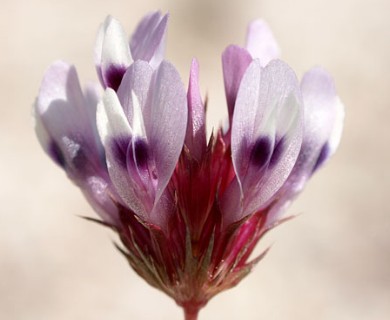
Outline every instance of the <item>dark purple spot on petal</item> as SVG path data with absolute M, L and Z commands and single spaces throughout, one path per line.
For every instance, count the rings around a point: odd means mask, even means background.
M 110 146 L 112 152 L 115 159 L 123 168 L 127 168 L 127 162 L 126 164 L 127 155 L 127 151 L 128 147 L 131 143 L 131 137 L 127 137 L 123 136 L 121 137 L 117 137 L 112 139 Z
M 147 166 L 148 160 L 148 147 L 146 142 L 142 139 L 137 139 L 134 143 L 134 156 L 136 163 L 138 167 L 144 168 Z
M 58 145 L 55 141 L 51 141 L 49 145 L 48 152 L 51 157 L 57 164 L 63 168 L 65 168 L 66 163 L 64 155 L 62 151 Z
M 330 151 L 328 143 L 325 143 L 322 148 L 320 152 L 316 162 L 313 168 L 312 173 L 314 173 L 326 160 L 329 156 Z
M 72 164 L 75 169 L 79 172 L 81 173 L 82 172 L 88 170 L 87 167 L 90 163 L 86 155 L 86 154 L 82 148 L 81 146 L 80 148 L 72 159 Z
M 106 154 L 104 148 L 101 148 L 98 152 L 99 157 L 99 161 L 100 167 L 104 169 L 104 171 L 107 171 L 107 167 Z
M 263 167 L 269 160 L 271 153 L 271 143 L 269 138 L 267 137 L 261 137 L 259 138 L 258 138 L 252 149 L 251 156 L 251 162 L 255 165 L 259 167 Z
M 277 164 L 278 163 L 283 152 L 284 151 L 285 143 L 284 137 L 282 137 L 276 144 L 273 151 L 270 161 L 270 166 L 273 166 Z
M 148 146 L 146 141 L 141 138 L 134 138 L 131 144 L 129 144 L 127 152 L 127 170 L 134 180 L 148 188 L 150 185 L 151 174 L 149 170 L 149 161 Z
M 105 72 L 105 78 L 104 76 L 106 86 L 113 89 L 113 90 L 117 91 L 120 85 L 127 68 L 122 66 L 116 65 L 110 65 L 108 69 Z

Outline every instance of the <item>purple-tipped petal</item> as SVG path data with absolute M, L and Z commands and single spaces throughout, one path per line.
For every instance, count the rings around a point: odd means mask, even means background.
M 134 33 L 131 38 L 130 46 L 132 55 L 135 60 L 143 60 L 148 62 L 156 69 L 163 59 L 165 47 L 165 38 L 167 26 L 168 15 L 163 15 L 159 12 L 155 12 L 144 17 L 138 25 Z
M 294 165 L 300 149 L 302 138 L 302 104 L 298 82 L 294 73 L 286 64 L 281 61 L 276 60 L 272 62 L 263 70 L 259 60 L 254 60 L 243 77 L 237 97 L 232 126 L 232 157 L 234 167 L 241 190 L 240 195 L 242 202 L 232 201 L 236 203 L 242 203 L 242 210 L 234 210 L 226 215 L 235 215 L 226 218 L 227 221 L 235 221 L 258 210 L 270 200 L 286 180 Z M 238 191 L 234 190 L 230 196 L 238 196 Z
M 189 84 L 187 96 L 188 110 L 188 119 L 187 130 L 186 134 L 185 143 L 190 152 L 195 159 L 200 160 L 205 151 L 206 147 L 205 115 L 205 108 L 200 94 L 199 81 L 199 65 L 196 59 L 193 59 L 191 66 Z
M 241 80 L 245 72 L 252 61 L 252 58 L 247 50 L 243 48 L 233 45 L 226 48 L 222 55 L 222 60 L 224 80 L 225 90 L 228 107 L 229 119 L 232 119 L 235 104 L 238 91 L 240 86 Z
M 157 188 L 156 201 L 158 201 L 171 177 L 183 147 L 187 123 L 187 108 L 186 93 L 182 82 L 178 73 L 171 63 L 163 61 L 155 72 L 150 89 L 151 94 L 150 101 L 144 111 L 144 116 L 145 126 L 152 157 L 155 162 L 158 181 Z
M 279 58 L 280 54 L 280 49 L 274 37 L 272 32 L 267 23 L 262 20 L 255 20 L 248 26 L 246 42 L 246 48 L 254 59 L 256 58 L 260 59 L 261 65 L 264 66 L 268 64 L 271 60 Z
M 131 64 L 132 60 L 129 46 L 127 41 L 127 37 L 120 23 L 115 19 L 110 16 L 108 16 L 103 24 L 100 28 L 98 34 L 95 47 L 95 63 L 98 74 L 102 81 L 103 86 L 117 90 L 121 82 L 123 76 L 127 68 Z
M 107 89 L 103 97 L 103 101 L 99 103 L 97 113 L 97 121 L 99 133 L 105 149 L 109 174 L 118 194 L 127 206 L 132 209 L 135 213 L 144 218 L 147 216 L 147 208 L 143 205 L 147 205 L 147 201 L 141 197 L 137 192 L 138 185 L 129 174 L 127 168 L 127 151 L 131 144 L 133 133 L 131 128 L 123 111 L 122 107 L 116 94 L 112 89 Z

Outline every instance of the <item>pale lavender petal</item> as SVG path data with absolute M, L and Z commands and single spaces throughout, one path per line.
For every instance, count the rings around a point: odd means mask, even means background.
M 123 76 L 127 68 L 131 64 L 132 60 L 129 46 L 127 41 L 127 37 L 119 21 L 118 21 L 110 16 L 105 21 L 103 27 L 103 35 L 101 35 L 102 31 L 99 31 L 95 52 L 97 52 L 100 48 L 101 44 L 101 75 L 104 87 L 108 87 L 117 90 L 121 82 Z M 98 63 L 99 54 L 95 53 L 95 63 Z
M 109 179 L 104 179 L 100 177 L 96 176 L 91 176 L 85 180 L 81 188 L 85 197 L 93 208 L 103 220 L 103 221 L 113 225 L 117 225 L 119 219 L 118 212 L 118 207 L 114 201 L 114 199 L 117 201 L 114 197 L 116 194 L 113 189 L 112 185 L 110 183 Z
M 91 114 L 88 110 L 87 102 L 81 90 L 76 71 L 73 67 L 61 61 L 58 61 L 51 65 L 45 74 L 35 106 L 36 126 L 36 131 L 39 139 L 44 149 L 54 161 L 65 169 L 70 177 L 77 182 L 88 174 L 92 174 L 97 171 L 103 170 L 97 142 L 92 123 Z
M 264 66 L 268 64 L 271 60 L 279 58 L 280 54 L 280 49 L 276 41 L 272 32 L 267 23 L 262 20 L 255 20 L 248 26 L 246 44 L 246 48 L 255 60 L 255 58 L 260 59 L 261 65 Z
M 168 232 L 168 225 L 171 218 L 174 214 L 177 214 L 177 208 L 174 200 L 172 197 L 172 193 L 166 188 L 161 195 L 150 213 L 148 218 L 148 222 L 161 227 L 164 232 Z
M 155 12 L 144 17 L 138 25 L 134 33 L 131 38 L 130 46 L 132 55 L 135 60 L 143 60 L 149 62 L 156 69 L 163 59 L 165 47 L 165 38 L 167 26 L 168 15 L 163 15 L 159 12 Z
M 98 83 L 88 83 L 85 88 L 84 91 L 85 103 L 85 107 L 87 110 L 91 125 L 91 129 L 95 138 L 97 149 L 102 158 L 105 158 L 104 154 L 104 150 L 98 133 L 96 119 L 97 106 L 102 96 L 102 90 Z M 105 159 L 103 162 L 105 163 Z
M 153 72 L 153 70 L 147 62 L 143 61 L 136 61 L 129 67 L 124 76 L 121 84 L 118 90 L 117 94 L 129 122 L 131 125 L 133 122 L 133 102 L 132 93 L 135 93 L 142 110 L 146 104 L 148 94 Z
M 344 113 L 344 108 L 339 99 L 336 93 L 333 80 L 330 75 L 320 68 L 314 68 L 306 73 L 302 81 L 301 86 L 305 109 L 305 117 L 304 124 L 305 128 L 302 146 L 297 162 L 282 191 L 288 199 L 302 190 L 306 182 L 315 170 L 327 160 L 335 150 L 340 140 Z
M 305 106 L 305 130 L 302 149 L 300 157 L 304 157 L 306 169 L 311 173 L 318 168 L 333 154 L 339 143 L 341 135 L 344 115 L 344 108 L 337 95 L 333 80 L 329 74 L 321 68 L 317 67 L 306 73 L 302 79 L 301 88 Z
M 188 120 L 186 136 L 185 140 L 185 144 L 189 150 L 191 154 L 195 159 L 200 160 L 205 151 L 206 147 L 205 115 L 205 108 L 200 94 L 199 81 L 199 66 L 197 60 L 193 59 L 191 66 L 189 84 L 187 96 L 188 108 Z
M 283 186 L 278 192 L 277 196 L 279 200 L 276 206 L 272 210 L 269 216 L 269 224 L 277 220 L 295 197 L 301 192 L 311 175 L 335 152 L 340 140 L 342 130 L 344 115 L 344 107 L 337 95 L 333 80 L 329 74 L 321 68 L 316 67 L 305 74 L 301 83 L 301 87 L 304 103 L 304 135 L 301 150 L 295 165 L 290 175 Z
M 237 221 L 244 217 L 243 212 L 243 200 L 242 187 L 238 180 L 236 175 L 231 182 L 228 187 L 225 191 L 220 200 L 219 204 L 221 209 L 223 221 L 222 222 L 224 228 Z
M 107 171 L 104 151 L 97 134 L 95 116 L 97 103 L 100 93 L 95 85 L 88 85 L 84 97 L 81 90 L 76 71 L 73 67 L 63 62 L 59 61 L 50 66 L 44 77 L 35 106 L 36 130 L 39 139 L 43 147 L 56 163 L 63 167 L 68 175 L 81 189 L 88 200 L 105 222 L 113 223 L 117 221 L 118 213 L 112 197 L 111 183 Z
M 340 142 L 343 130 L 345 113 L 345 109 L 343 104 L 338 98 L 339 102 L 338 100 L 336 111 L 334 125 L 332 129 L 332 131 L 328 141 L 329 149 L 329 154 L 330 156 L 334 154 L 338 147 Z
M 242 210 L 236 210 L 227 220 L 235 221 L 258 210 L 270 200 L 285 181 L 292 170 L 300 149 L 302 138 L 302 102 L 298 82 L 294 73 L 286 64 L 281 61 L 275 60 L 262 69 L 260 61 L 256 59 L 251 64 L 243 77 L 237 98 L 232 126 L 232 159 L 238 182 L 241 187 Z M 237 191 L 233 191 L 236 196 Z
M 247 50 L 243 48 L 237 46 L 231 45 L 223 51 L 222 58 L 223 71 L 224 79 L 225 91 L 228 107 L 229 117 L 231 120 L 233 113 L 234 107 L 236 100 L 238 89 L 239 89 L 242 77 L 250 64 L 252 62 L 252 58 Z
M 147 216 L 147 208 L 145 208 L 146 202 L 142 203 L 144 199 L 137 193 L 137 184 L 128 173 L 127 168 L 127 151 L 131 143 L 133 133 L 131 128 L 123 111 L 122 107 L 116 94 L 112 89 L 107 89 L 104 95 L 101 103 L 99 103 L 97 113 L 97 122 L 98 130 L 106 152 L 107 163 L 109 174 L 117 192 L 126 205 L 134 211 L 135 213 L 144 218 Z
M 86 107 L 87 111 L 89 114 L 89 118 L 92 119 L 92 123 L 96 128 L 96 114 L 97 106 L 102 96 L 102 92 L 101 87 L 97 84 L 99 83 L 89 83 L 85 86 L 84 91 L 84 95 L 86 103 Z
M 37 105 L 37 100 L 34 105 L 34 110 L 35 130 L 39 142 L 44 150 L 56 164 L 61 166 L 63 168 L 63 164 L 59 157 L 52 151 L 50 150 L 51 148 L 51 144 L 53 140 L 47 130 L 43 122 L 42 116 L 39 113 Z
M 52 129 L 62 133 L 64 128 L 65 127 L 72 128 L 71 124 L 74 120 L 78 125 L 80 119 L 77 114 L 81 111 L 84 119 L 86 115 L 84 107 L 85 102 L 84 99 L 76 71 L 74 67 L 62 61 L 57 61 L 50 66 L 46 72 L 43 79 L 35 106 L 37 114 L 41 116 L 52 116 L 56 124 L 47 123 Z M 61 118 L 52 113 L 49 113 L 53 106 L 57 101 L 61 101 L 67 104 L 64 109 L 58 111 L 66 114 L 71 113 L 66 117 Z M 62 123 L 62 120 L 70 122 L 68 125 Z M 67 119 L 70 117 L 74 117 L 71 119 Z
M 336 112 L 339 102 L 336 92 L 333 80 L 329 74 L 326 71 L 319 67 L 315 67 L 306 73 L 303 78 L 301 84 L 301 88 L 305 106 L 305 131 L 304 140 L 312 143 L 321 140 L 320 144 L 327 140 L 332 130 L 333 125 Z
M 150 89 L 151 94 L 150 101 L 144 110 L 144 116 L 145 126 L 152 157 L 155 161 L 158 181 L 156 199 L 157 203 L 170 179 L 183 147 L 187 123 L 187 108 L 186 93 L 182 82 L 178 73 L 171 63 L 163 61 L 155 72 Z

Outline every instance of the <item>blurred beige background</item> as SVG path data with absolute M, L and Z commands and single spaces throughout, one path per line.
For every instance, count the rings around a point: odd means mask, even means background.
M 169 299 L 139 279 L 112 245 L 115 236 L 103 228 L 79 219 L 77 215 L 94 215 L 79 192 L 41 150 L 34 133 L 31 109 L 44 71 L 52 61 L 60 58 L 76 64 L 82 81 L 96 79 L 92 58 L 93 46 L 98 25 L 109 13 L 118 18 L 129 33 L 146 12 L 157 9 L 170 12 L 167 58 L 175 63 L 186 84 L 191 57 L 196 56 L 200 62 L 203 93 L 209 93 L 209 123 L 217 124 L 225 110 L 220 54 L 229 43 L 243 44 L 247 22 L 261 16 L 269 22 L 281 46 L 284 58 L 300 76 L 312 66 L 320 64 L 333 74 L 340 95 L 346 107 L 345 131 L 339 151 L 329 164 L 310 182 L 305 191 L 289 212 L 303 214 L 270 234 L 260 247 L 273 242 L 273 248 L 252 274 L 236 288 L 215 298 L 200 315 L 200 319 L 307 320 L 390 320 L 390 238 L 389 171 L 390 63 L 390 2 L 386 0 L 320 0 L 183 1 L 153 0 L 131 1 L 104 1 L 2 0 L 0 16 L 0 156 L 0 319 L 15 320 L 148 319 L 182 319 L 181 310 Z

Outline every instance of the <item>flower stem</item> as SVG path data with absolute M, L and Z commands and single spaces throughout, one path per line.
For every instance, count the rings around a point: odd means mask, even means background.
M 198 314 L 200 309 L 199 307 L 191 306 L 186 306 L 188 307 L 183 307 L 184 309 L 185 320 L 197 320 L 198 318 Z

